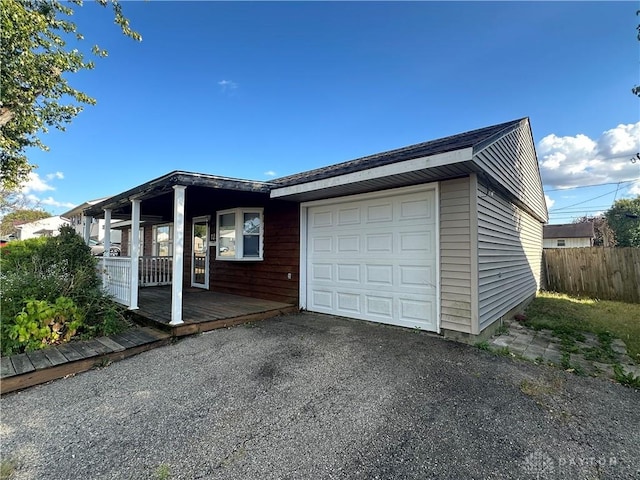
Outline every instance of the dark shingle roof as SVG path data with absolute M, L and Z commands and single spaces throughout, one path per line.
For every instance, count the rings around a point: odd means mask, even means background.
M 592 222 L 586 222 L 584 223 L 549 225 L 543 225 L 543 238 L 594 238 L 594 226 Z
M 478 146 L 505 130 L 517 127 L 524 119 L 516 120 L 463 133 L 409 146 L 348 161 L 272 180 L 271 182 L 276 184 L 276 188 L 332 177 L 412 159 Z

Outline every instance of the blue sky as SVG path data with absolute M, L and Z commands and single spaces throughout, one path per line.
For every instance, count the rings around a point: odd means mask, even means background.
M 63 133 L 54 131 L 42 137 L 51 151 L 29 150 L 29 156 L 39 167 L 24 191 L 55 215 L 89 199 L 112 195 L 176 169 L 252 179 L 265 180 L 522 117 L 530 117 L 553 224 L 571 222 L 572 217 L 604 211 L 618 198 L 640 194 L 640 163 L 632 164 L 629 159 L 640 149 L 640 101 L 629 90 L 639 82 L 640 44 L 636 38 L 638 2 L 390 2 L 382 3 L 360 2 L 150 2 L 123 2 L 123 11 L 144 40 L 139 44 L 121 34 L 110 11 L 88 2 L 73 17 L 86 40 L 79 47 L 88 51 L 95 42 L 110 52 L 108 58 L 96 60 L 96 70 L 68 76 L 71 84 L 96 98 L 99 104 L 87 107 Z

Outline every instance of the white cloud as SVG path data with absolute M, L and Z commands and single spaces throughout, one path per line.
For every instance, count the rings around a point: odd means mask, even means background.
M 230 90 L 234 90 L 238 88 L 238 84 L 230 80 L 222 80 L 217 83 L 222 88 L 222 92 L 226 92 Z
M 545 193 L 545 199 L 547 207 L 547 209 L 551 209 L 555 202 L 556 201 L 552 199 L 547 195 Z
M 29 173 L 27 181 L 23 184 L 21 189 L 22 193 L 27 194 L 31 192 L 42 192 L 51 190 L 55 190 L 55 188 L 47 183 L 47 181 L 42 179 L 36 172 Z
M 28 177 L 26 182 L 22 185 L 20 194 L 24 199 L 28 205 L 32 205 L 34 209 L 40 206 L 48 206 L 56 208 L 74 208 L 75 204 L 54 199 L 51 195 L 45 198 L 40 198 L 39 194 L 50 191 L 55 191 L 55 187 L 50 183 L 56 180 L 60 180 L 64 179 L 64 174 L 58 170 L 57 172 L 46 174 L 42 178 L 37 172 L 31 172 Z
M 551 134 L 539 141 L 537 147 L 542 178 L 545 185 L 554 188 L 567 188 L 605 183 L 613 183 L 632 180 L 640 178 L 640 165 L 631 163 L 630 159 L 640 150 L 640 121 L 634 124 L 620 125 L 604 132 L 598 139 L 594 140 L 583 134 L 561 137 Z M 640 189 L 640 185 L 632 187 Z
M 272 170 L 269 170 L 264 172 L 264 175 L 270 177 L 274 177 L 278 174 L 276 172 Z
M 640 195 L 640 179 L 639 179 L 635 181 L 631 186 L 628 193 L 631 195 Z
M 47 180 L 60 179 L 64 179 L 64 175 L 62 172 L 56 171 L 58 172 L 47 174 L 46 176 Z
M 61 202 L 54 199 L 50 196 L 46 198 L 38 201 L 42 204 L 55 207 L 74 208 L 76 205 L 70 202 Z

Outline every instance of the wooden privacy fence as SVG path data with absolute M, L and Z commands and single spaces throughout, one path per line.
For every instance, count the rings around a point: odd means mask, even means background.
M 615 300 L 634 303 L 640 303 L 640 248 L 622 247 L 624 248 L 592 247 L 590 248 L 570 248 L 544 249 L 544 256 L 546 271 L 547 289 L 557 292 L 591 297 L 606 300 Z

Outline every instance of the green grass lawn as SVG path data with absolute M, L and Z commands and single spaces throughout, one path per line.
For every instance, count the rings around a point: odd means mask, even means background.
M 590 332 L 596 334 L 608 334 L 621 339 L 626 343 L 629 356 L 635 361 L 640 363 L 640 304 L 572 297 L 567 295 L 550 292 L 540 292 L 537 297 L 526 309 L 527 320 L 523 323 L 534 329 L 549 329 L 560 335 L 575 335 L 581 332 Z

